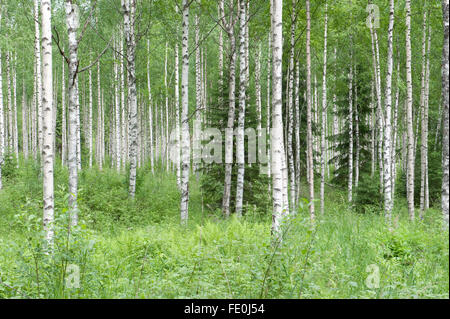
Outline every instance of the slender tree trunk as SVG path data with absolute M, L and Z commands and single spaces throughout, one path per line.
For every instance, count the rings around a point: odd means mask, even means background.
M 120 90 L 119 73 L 119 67 L 118 63 L 114 63 L 115 86 L 115 103 L 116 107 L 115 112 L 115 136 L 114 138 L 116 142 L 116 168 L 118 172 L 120 172 L 122 163 L 122 156 L 121 133 L 121 128 L 120 107 L 121 107 L 119 94 Z
M 301 192 L 300 186 L 301 178 L 300 166 L 301 168 L 300 153 L 301 155 L 300 148 L 300 133 L 301 121 L 300 98 L 299 99 L 300 92 L 300 70 L 298 62 L 296 68 L 296 73 L 295 96 L 295 138 L 296 142 L 295 146 L 296 164 L 296 195 L 295 204 L 297 210 Z
M 449 0 L 442 0 L 443 23 L 444 35 L 442 59 L 442 98 L 443 104 L 442 110 L 443 121 L 442 130 L 442 169 L 443 173 L 442 182 L 442 192 L 441 201 L 444 221 L 448 228 L 449 222 Z
M 52 49 L 51 26 L 51 0 L 42 0 L 41 12 L 42 18 L 42 42 L 43 62 L 42 75 L 43 79 L 42 90 L 43 128 L 43 146 L 42 150 L 43 168 L 43 223 L 44 229 L 48 243 L 52 244 L 53 240 L 54 200 L 53 167 L 54 154 L 53 145 L 53 90 L 52 86 L 53 82 L 52 67 Z
M 239 94 L 239 107 L 238 122 L 236 144 L 236 156 L 238 167 L 236 187 L 236 214 L 239 218 L 242 214 L 243 196 L 245 165 L 244 134 L 246 99 L 247 75 L 246 46 L 246 5 L 244 0 L 239 0 L 239 13 L 240 29 L 239 38 L 240 42 L 239 51 L 240 77 L 239 81 L 240 85 Z
M 296 0 L 292 0 L 291 26 L 290 43 L 289 75 L 288 96 L 288 122 L 287 143 L 288 163 L 289 173 L 288 171 L 289 181 L 289 211 L 294 211 L 296 206 L 295 202 L 296 196 L 296 178 L 294 160 L 293 140 L 294 128 L 294 78 L 295 74 L 294 65 L 295 36 L 296 20 L 296 15 L 295 10 L 296 4 Z
M 431 25 L 429 25 L 428 36 L 428 44 L 427 63 L 426 72 L 427 76 L 426 78 L 425 97 L 424 122 L 423 127 L 424 125 L 424 136 L 423 141 L 425 156 L 424 154 L 425 164 L 425 175 L 424 196 L 425 198 L 424 203 L 425 209 L 429 209 L 429 185 L 428 183 L 429 179 L 428 170 L 429 172 L 428 157 L 428 128 L 429 114 L 428 116 L 429 108 L 429 90 L 430 68 L 430 62 L 431 54 L 430 56 L 431 44 Z
M 129 189 L 129 193 L 130 197 L 134 198 L 136 189 L 136 176 L 137 154 L 137 107 L 135 61 L 135 57 L 136 43 L 134 31 L 135 23 L 136 0 L 125 0 L 122 6 L 124 17 L 124 28 L 127 50 L 126 58 L 127 62 L 127 73 L 128 95 L 129 123 L 130 168 Z
M 79 24 L 78 15 L 74 6 L 71 0 L 66 0 L 65 10 L 66 14 L 66 21 L 68 30 L 69 44 L 68 87 L 69 95 L 69 132 L 68 155 L 69 177 L 69 197 L 68 201 L 70 211 L 71 225 L 77 225 L 78 221 L 77 196 L 78 173 L 77 162 L 77 121 L 79 105 L 78 92 L 78 80 L 77 76 L 78 58 L 78 42 L 76 37 Z
M 284 193 L 283 180 L 284 145 L 282 113 L 282 44 L 283 40 L 282 31 L 282 14 L 283 4 L 282 0 L 272 0 L 273 11 L 272 22 L 272 39 L 273 43 L 272 52 L 272 107 L 272 119 L 271 148 L 272 154 L 271 158 L 272 162 L 272 183 L 273 187 L 272 192 L 273 207 L 272 220 L 272 234 L 279 240 L 281 240 L 281 225 L 285 208 L 283 200 Z
M 2 177 L 3 158 L 5 151 L 5 146 L 4 125 L 4 116 L 3 95 L 3 84 L 2 65 L 1 60 L 2 62 L 2 55 L 1 46 L 0 48 L 0 190 L 3 188 Z M 1 32 L 1 28 L 2 12 L 3 8 L 2 7 L 2 3 L 0 3 L 0 30 Z
M 272 191 L 271 182 L 270 176 L 271 178 L 271 93 L 271 67 L 272 63 L 271 54 L 272 50 L 271 45 L 271 39 L 272 35 L 269 31 L 268 42 L 268 48 L 267 71 L 267 93 L 266 104 L 267 102 L 266 111 L 266 116 L 267 138 L 268 136 L 267 143 L 267 159 L 268 157 L 267 166 L 267 172 L 269 179 L 268 185 L 268 189 L 269 195 Z M 272 11 L 272 5 L 271 8 Z
M 354 88 L 355 92 L 355 102 L 354 106 L 355 120 L 355 142 L 356 146 L 355 159 L 355 179 L 354 183 L 355 189 L 357 189 L 359 184 L 360 166 L 360 139 L 359 124 L 360 122 L 358 108 L 358 91 L 357 74 L 356 65 L 354 68 L 354 74 L 355 84 Z
M 147 64 L 147 83 L 148 87 L 149 107 L 148 111 L 149 131 L 149 136 L 150 156 L 150 160 L 152 175 L 154 172 L 154 158 L 153 135 L 153 103 L 151 91 L 150 70 L 150 64 L 149 60 L 150 54 L 150 46 L 149 41 L 148 39 L 147 46 L 148 57 Z M 176 73 L 177 71 L 178 67 L 177 69 L 176 67 Z M 175 78 L 178 79 L 178 77 Z
M 411 31 L 410 0 L 406 0 L 406 75 L 407 97 L 406 111 L 407 127 L 407 195 L 408 211 L 410 219 L 413 220 L 415 216 L 414 211 L 414 164 L 413 149 L 414 143 L 413 126 L 412 99 L 413 99 L 412 90 L 411 57 L 411 44 L 410 33 Z
M 306 82 L 307 90 L 306 88 L 307 111 L 307 163 L 309 194 L 309 208 L 311 217 L 311 221 L 315 219 L 314 202 L 314 182 L 313 159 L 313 138 L 312 133 L 311 98 L 311 67 L 310 36 L 311 30 L 310 7 L 310 1 L 306 0 L 306 17 L 307 21 L 306 34 L 306 55 L 307 71 Z
M 353 38 L 351 33 L 350 36 L 350 69 L 348 74 L 349 84 L 349 113 L 348 117 L 349 133 L 349 144 L 348 165 L 348 201 L 350 205 L 352 205 L 353 199 Z M 350 0 L 350 5 L 352 1 Z
M 38 120 L 37 118 L 38 126 L 38 135 L 37 144 L 40 151 L 42 150 L 42 140 L 43 136 L 42 135 L 42 90 L 41 67 L 41 51 L 39 43 L 40 43 L 40 34 L 39 11 L 39 0 L 34 0 L 34 9 L 35 31 L 35 48 L 36 70 L 36 77 L 37 95 L 36 100 L 37 98 L 37 112 Z
M 326 124 L 327 101 L 327 24 L 328 22 L 327 7 L 328 9 L 327 2 L 325 2 L 325 18 L 324 33 L 323 72 L 322 97 L 322 118 L 321 141 L 321 173 L 320 196 L 320 204 L 321 214 L 324 214 L 324 203 L 325 205 L 324 197 L 325 175 L 325 162 L 326 144 L 325 135 L 327 122 Z
M 229 77 L 229 83 L 228 87 L 229 93 L 229 104 L 227 126 L 225 136 L 225 166 L 224 189 L 222 201 L 222 212 L 225 217 L 229 217 L 230 213 L 231 181 L 233 157 L 233 134 L 235 114 L 235 80 L 236 48 L 234 30 L 235 22 L 235 18 L 231 9 L 230 14 L 230 21 L 225 23 L 225 14 L 223 8 L 223 2 L 221 5 L 221 11 L 222 23 L 225 27 L 229 39 L 230 47 Z
M 188 116 L 188 93 L 189 89 L 188 85 L 189 69 L 189 54 L 188 50 L 189 32 L 189 5 L 188 0 L 182 0 L 182 13 L 183 17 L 182 28 L 182 58 L 183 62 L 182 67 L 181 90 L 181 107 L 182 105 L 181 114 L 181 150 L 182 154 L 181 181 L 181 201 L 180 205 L 181 225 L 187 225 L 188 219 L 189 187 L 190 154 L 190 140 Z
M 61 105 L 62 111 L 62 130 L 61 155 L 62 165 L 63 167 L 66 163 L 67 159 L 67 130 L 66 109 L 66 104 L 65 100 L 66 96 L 65 85 L 66 81 L 65 76 L 65 60 L 63 56 L 62 58 L 62 76 L 61 80 L 62 88 L 62 101 Z
M 392 188 L 391 184 L 392 182 L 392 147 L 393 143 L 392 139 L 391 120 L 391 116 L 392 112 L 391 108 L 392 102 L 392 89 L 393 57 L 394 8 L 394 0 L 390 0 L 390 8 L 388 32 L 388 44 L 387 63 L 386 86 L 385 108 L 384 135 L 383 159 L 384 179 L 384 204 L 385 216 L 388 223 L 390 226 L 393 205 Z
M 178 27 L 176 33 L 177 39 L 175 45 L 175 85 L 174 89 L 175 109 L 175 129 L 176 139 L 175 141 L 176 155 L 175 161 L 176 169 L 177 185 L 179 189 L 181 186 L 181 171 L 180 150 L 181 152 L 180 145 L 180 115 L 179 82 L 179 57 L 178 34 Z M 178 13 L 178 8 L 177 11 Z M 152 166 L 153 168 L 153 163 Z
M 28 127 L 27 123 L 28 115 L 29 114 L 27 105 L 26 96 L 26 92 L 25 79 L 23 79 L 23 85 L 22 106 L 22 148 L 24 159 L 27 160 L 29 155 L 28 132 Z M 0 88 L 1 86 L 1 79 L 0 81 Z M 1 154 L 0 156 L 0 162 L 1 160 Z M 0 163 L 0 167 L 1 169 L 1 165 Z M 1 130 L 1 125 L 0 128 Z
M 92 91 L 92 71 L 93 70 L 89 69 L 89 111 L 88 130 L 88 137 L 87 135 L 88 140 L 89 158 L 89 166 L 91 169 L 92 165 L 92 157 L 93 153 L 92 140 L 92 105 L 93 103 L 92 98 L 93 100 Z
M 425 92 L 426 70 L 426 58 L 427 30 L 427 17 L 426 0 L 423 14 L 422 49 L 422 60 L 421 83 L 420 108 L 420 116 L 417 117 L 418 125 L 419 125 L 421 119 L 421 146 L 420 150 L 421 160 L 421 173 L 420 196 L 420 207 L 419 218 L 423 218 L 424 203 L 425 179 L 426 162 L 425 155 L 425 151 L 426 145 L 424 145 L 425 131 L 424 133 L 425 127 L 424 128 L 425 120 Z M 418 134 L 416 134 L 416 146 L 417 142 Z

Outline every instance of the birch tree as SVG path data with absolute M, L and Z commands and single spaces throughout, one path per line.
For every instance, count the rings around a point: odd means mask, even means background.
M 309 191 L 309 208 L 310 212 L 311 220 L 315 220 L 314 199 L 314 180 L 313 157 L 313 146 L 312 125 L 311 102 L 312 104 L 311 89 L 311 42 L 310 38 L 311 30 L 310 5 L 310 1 L 306 0 L 306 18 L 307 22 L 306 31 L 306 60 L 307 68 L 306 83 L 307 123 L 307 172 Z
M 327 2 L 325 2 L 325 17 L 324 34 L 323 69 L 322 104 L 322 118 L 321 141 L 321 173 L 320 196 L 320 204 L 321 214 L 325 213 L 324 212 L 324 196 L 325 174 L 325 162 L 326 144 L 325 135 L 327 122 L 326 124 L 327 101 L 327 26 L 328 20 L 327 7 Z
M 283 40 L 282 29 L 282 20 L 283 0 L 272 0 L 271 4 L 273 13 L 272 20 L 272 123 L 271 138 L 272 198 L 273 205 L 272 222 L 272 233 L 277 239 L 281 240 L 281 225 L 283 217 L 286 211 L 283 200 L 284 193 L 283 184 L 283 177 L 284 145 L 282 113 L 282 44 Z
M 239 48 L 239 69 L 240 67 L 239 76 L 239 82 L 240 86 L 239 91 L 239 105 L 238 122 L 236 144 L 236 156 L 238 167 L 236 187 L 236 214 L 238 217 L 242 215 L 242 209 L 244 186 L 245 163 L 244 136 L 245 113 L 246 103 L 247 72 L 246 39 L 246 26 L 247 22 L 246 9 L 246 0 L 239 0 L 239 20 L 240 24 L 239 41 L 240 41 Z
M 5 151 L 5 146 L 4 125 L 4 116 L 3 95 L 3 80 L 2 65 L 1 60 L 2 62 L 2 51 L 0 46 L 0 191 L 3 187 L 2 178 L 2 169 L 4 158 L 3 158 Z M 0 2 L 0 32 L 1 30 L 2 12 L 3 10 L 1 0 Z
M 411 40 L 410 36 L 411 30 L 411 17 L 410 0 L 406 0 L 406 49 L 406 84 L 407 92 L 406 111 L 407 133 L 407 188 L 406 186 L 407 194 L 408 212 L 411 220 L 414 220 L 415 215 L 414 210 L 414 159 L 413 155 L 414 147 L 413 122 L 412 99 L 413 99 L 412 90 L 411 58 Z
M 442 189 L 441 202 L 444 221 L 448 228 L 449 222 L 449 0 L 442 0 L 443 25 L 444 33 L 442 57 L 442 115 L 443 119 L 442 130 L 442 168 L 443 172 L 442 183 Z
M 78 60 L 78 49 L 77 32 L 79 25 L 79 17 L 78 8 L 73 4 L 72 0 L 66 0 L 65 6 L 67 30 L 68 30 L 69 46 L 68 71 L 69 80 L 68 82 L 69 104 L 69 129 L 68 156 L 69 178 L 69 197 L 68 201 L 71 219 L 71 225 L 76 225 L 78 221 L 77 203 L 78 185 L 77 148 L 77 133 L 78 121 L 77 121 L 79 105 L 78 92 L 78 80 L 77 76 Z
M 127 52 L 126 56 L 127 66 L 128 101 L 129 117 L 129 128 L 130 166 L 129 189 L 129 193 L 130 197 L 134 198 L 136 189 L 136 176 L 137 154 L 137 102 L 136 89 L 135 52 L 136 48 L 135 31 L 135 22 L 136 0 L 124 0 L 122 6 L 124 18 L 124 31 L 126 42 Z
M 230 0 L 230 10 L 228 20 L 225 15 L 224 5 L 223 0 L 221 0 L 219 7 L 220 7 L 221 24 L 228 36 L 230 48 L 229 74 L 228 78 L 229 102 L 227 125 L 225 136 L 225 165 L 224 188 L 222 203 L 222 213 L 227 218 L 230 214 L 231 179 L 232 173 L 233 149 L 233 134 L 235 114 L 235 80 L 236 48 L 234 30 L 237 18 L 234 15 L 234 0 Z
M 188 40 L 189 42 L 189 10 L 190 2 L 187 0 L 182 0 L 182 14 L 183 18 L 182 23 L 182 67 L 181 90 L 181 159 L 182 163 L 181 170 L 181 201 L 180 205 L 181 225 L 187 225 L 188 217 L 189 191 L 189 181 L 190 159 L 190 140 L 188 116 L 188 104 L 189 63 Z
M 392 190 L 391 182 L 392 184 L 392 141 L 391 118 L 392 110 L 391 106 L 392 100 L 392 89 L 393 55 L 393 39 L 394 17 L 394 0 L 390 0 L 390 12 L 389 16 L 388 39 L 387 65 L 386 84 L 385 110 L 384 131 L 383 163 L 384 173 L 384 204 L 385 216 L 390 226 L 393 203 Z
M 42 50 L 43 54 L 42 77 L 43 78 L 42 89 L 43 129 L 43 146 L 42 150 L 43 170 L 43 225 L 47 241 L 51 244 L 53 240 L 54 230 L 53 231 L 54 209 L 54 197 L 53 164 L 54 155 L 53 142 L 53 94 L 52 53 L 51 20 L 51 0 L 42 0 L 41 12 L 42 18 Z

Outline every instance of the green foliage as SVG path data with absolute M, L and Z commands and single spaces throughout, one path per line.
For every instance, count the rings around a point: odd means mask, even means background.
M 18 169 L 15 181 L 8 181 L 0 195 L 0 266 L 0 298 L 275 298 L 448 298 L 449 255 L 448 230 L 442 231 L 440 211 L 430 210 L 421 222 L 409 223 L 405 207 L 394 210 L 394 231 L 389 231 L 381 214 L 356 214 L 346 208 L 345 194 L 331 192 L 324 216 L 318 216 L 314 227 L 310 222 L 306 202 L 302 204 L 297 214 L 284 221 L 283 244 L 277 245 L 270 233 L 271 214 L 258 205 L 248 205 L 244 217 L 225 220 L 205 207 L 206 214 L 202 214 L 201 195 L 194 178 L 191 182 L 190 219 L 188 227 L 180 227 L 178 213 L 179 197 L 174 176 L 159 172 L 152 175 L 147 168 L 140 168 L 141 179 L 135 201 L 127 200 L 127 183 L 124 175 L 108 169 L 85 170 L 80 176 L 80 224 L 68 231 L 66 179 L 57 178 L 55 200 L 55 236 L 52 254 L 46 254 L 48 247 L 43 238 L 41 196 L 39 189 L 39 166 L 29 162 Z M 380 272 L 380 288 L 366 287 L 367 265 L 378 265 Z M 80 285 L 77 289 L 66 284 L 73 274 L 72 265 L 79 266 Z M 58 175 L 65 176 L 66 169 L 57 168 Z M 370 183 L 368 177 L 362 177 L 363 183 Z
M 370 174 L 366 173 L 360 176 L 359 184 L 356 190 L 356 195 L 354 200 L 354 204 L 356 211 L 361 213 L 373 211 L 383 212 L 383 196 L 381 192 L 380 185 L 380 179 L 378 171 L 371 177 Z

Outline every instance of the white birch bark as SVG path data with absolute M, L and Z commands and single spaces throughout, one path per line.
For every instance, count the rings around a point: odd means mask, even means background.
M 78 42 L 76 37 L 79 24 L 79 18 L 77 10 L 71 0 L 66 0 L 65 6 L 66 18 L 66 22 L 68 31 L 69 45 L 68 88 L 69 94 L 69 115 L 68 156 L 69 178 L 69 197 L 68 201 L 69 207 L 69 213 L 71 220 L 71 225 L 77 225 L 78 221 L 77 194 L 78 177 L 77 156 L 77 131 L 78 121 L 77 121 L 79 105 L 78 94 L 78 81 L 77 77 L 78 55 Z
M 240 77 L 239 82 L 240 86 L 239 91 L 239 107 L 236 146 L 236 158 L 238 166 L 236 188 L 236 214 L 239 218 L 242 214 L 243 194 L 244 183 L 245 165 L 244 134 L 246 100 L 247 74 L 246 47 L 246 5 L 244 0 L 239 0 L 239 20 L 240 24 L 239 41 L 240 41 L 239 48 L 239 65 L 240 71 L 239 73 Z
M 178 34 L 178 26 L 176 32 L 176 37 L 177 39 L 175 45 L 175 83 L 174 88 L 175 110 L 175 127 L 176 141 L 175 139 L 176 156 L 175 160 L 177 184 L 178 188 L 182 187 L 181 186 L 181 171 L 180 150 L 181 152 L 180 145 L 180 113 L 179 82 L 179 55 Z M 177 9 L 178 14 L 178 6 Z M 153 161 L 152 166 L 153 168 Z
M 190 140 L 188 116 L 188 112 L 189 72 L 189 54 L 188 50 L 189 32 L 189 5 L 188 0 L 182 0 L 182 13 L 183 17 L 182 28 L 182 66 L 181 89 L 181 158 L 182 162 L 181 173 L 181 196 L 180 209 L 181 225 L 187 225 L 188 219 L 189 187 L 190 154 Z
M 426 0 L 423 12 L 422 43 L 422 59 L 421 82 L 420 109 L 420 116 L 417 117 L 418 125 L 421 123 L 421 145 L 420 149 L 421 163 L 421 174 L 420 197 L 420 205 L 419 218 L 423 218 L 424 203 L 425 177 L 425 169 L 426 165 L 425 152 L 424 146 L 425 147 L 423 139 L 425 138 L 424 126 L 425 114 L 425 92 L 426 70 L 426 58 L 427 30 L 427 17 Z M 415 145 L 417 145 L 418 134 L 416 134 L 416 140 Z
M 272 0 L 272 10 L 273 14 L 272 19 L 272 71 L 272 123 L 271 138 L 272 182 L 272 199 L 273 203 L 272 222 L 272 234 L 279 240 L 281 240 L 281 225 L 284 213 L 283 192 L 283 181 L 284 143 L 283 132 L 282 109 L 282 44 L 283 40 L 282 33 L 282 13 L 283 5 L 282 0 Z
M 449 222 L 449 0 L 442 0 L 443 26 L 443 31 L 444 35 L 442 57 L 442 115 L 443 119 L 442 130 L 442 189 L 441 202 L 444 222 L 448 228 Z
M 328 20 L 327 7 L 327 2 L 325 2 L 325 16 L 324 33 L 323 70 L 322 98 L 322 118 L 321 141 L 321 173 L 320 196 L 320 206 L 321 214 L 324 214 L 324 207 L 325 203 L 324 199 L 325 173 L 325 163 L 326 143 L 325 136 L 326 132 L 326 128 L 327 96 L 327 26 Z
M 411 29 L 411 17 L 410 0 L 406 0 L 406 49 L 406 76 L 407 98 L 406 110 L 407 132 L 407 195 L 408 211 L 410 219 L 413 221 L 415 216 L 414 209 L 414 164 L 413 149 L 414 145 L 413 124 L 413 116 L 412 105 L 413 101 L 412 88 L 411 59 L 411 41 L 410 37 Z
M 62 91 L 62 125 L 62 133 L 61 158 L 63 167 L 66 163 L 67 159 L 67 130 L 66 109 L 66 104 L 65 100 L 66 96 L 65 85 L 66 81 L 65 76 L 65 60 L 63 56 L 62 59 L 62 75 L 61 79 Z
M 394 15 L 394 0 L 390 0 L 390 7 L 388 33 L 388 43 L 387 64 L 386 85 L 385 108 L 384 117 L 385 115 L 384 126 L 383 161 L 384 161 L 383 165 L 384 173 L 383 172 L 384 182 L 383 188 L 384 194 L 384 205 L 385 217 L 390 227 L 393 204 L 392 189 L 392 144 L 391 120 L 392 108 L 391 109 L 392 101 L 392 83 L 393 61 L 393 49 Z
M 54 158 L 53 141 L 53 94 L 52 53 L 51 22 L 51 0 L 42 0 L 41 12 L 42 18 L 42 50 L 43 54 L 42 77 L 43 78 L 42 89 L 43 129 L 43 146 L 42 150 L 43 170 L 43 224 L 46 235 L 46 239 L 51 246 L 54 233 L 53 227 L 54 213 L 54 195 L 53 172 L 53 162 Z
M 136 189 L 136 176 L 137 154 L 137 100 L 136 91 L 135 58 L 136 43 L 134 30 L 135 26 L 135 20 L 136 0 L 125 0 L 122 5 L 122 7 L 124 18 L 124 32 L 126 41 L 127 53 L 126 55 L 127 65 L 128 102 L 129 116 L 129 141 L 130 163 L 129 193 L 130 197 L 134 198 Z
M 153 129 L 153 103 L 151 91 L 150 70 L 150 64 L 149 60 L 150 52 L 150 46 L 149 41 L 148 39 L 147 46 L 148 59 L 147 62 L 147 80 L 149 103 L 148 115 L 149 127 L 149 136 L 150 158 L 151 170 L 153 174 L 154 172 L 154 156 Z
M 35 31 L 35 48 L 36 70 L 36 77 L 37 95 L 36 100 L 37 98 L 37 117 L 38 117 L 37 121 L 38 125 L 37 130 L 38 130 L 37 141 L 37 146 L 40 151 L 42 150 L 42 97 L 41 60 L 41 49 L 39 44 L 40 42 L 40 34 L 39 11 L 39 0 L 34 0 L 34 9 Z
M 115 112 L 115 136 L 114 138 L 116 142 L 116 170 L 120 173 L 122 162 L 122 155 L 121 134 L 121 127 L 120 108 L 121 106 L 120 101 L 120 97 L 119 93 L 120 91 L 119 86 L 120 88 L 119 75 L 118 70 L 119 66 L 118 63 L 114 63 L 115 85 L 115 103 L 116 107 Z
M 295 95 L 295 139 L 296 143 L 295 144 L 296 172 L 296 191 L 295 208 L 297 208 L 300 197 L 301 189 L 300 191 L 301 174 L 300 169 L 301 165 L 300 156 L 301 152 L 300 151 L 300 128 L 301 124 L 300 103 L 300 71 L 299 65 L 297 62 L 296 69 Z
M 89 75 L 88 73 L 89 81 L 89 108 L 88 113 L 89 111 L 88 128 L 88 132 L 87 137 L 88 141 L 89 159 L 89 166 L 91 169 L 92 165 L 93 148 L 92 139 L 92 108 L 93 104 L 92 87 L 92 71 L 93 70 L 89 69 Z
M 236 48 L 234 30 L 234 28 L 236 21 L 233 10 L 230 10 L 229 21 L 226 21 L 223 6 L 223 2 L 220 7 L 221 9 L 222 25 L 226 31 L 229 40 L 230 48 L 229 76 L 228 80 L 229 84 L 228 86 L 229 94 L 229 105 L 227 121 L 227 127 L 225 135 L 225 165 L 224 188 L 222 203 L 222 212 L 225 217 L 229 217 L 230 213 L 231 180 L 232 171 L 233 151 L 233 134 L 235 114 L 235 88 Z M 233 4 L 232 0 L 231 0 L 231 4 Z
M 295 10 L 296 4 L 296 0 L 292 0 L 291 26 L 290 35 L 290 48 L 289 71 L 288 103 L 288 122 L 287 143 L 288 161 L 288 165 L 289 173 L 288 171 L 289 181 L 289 211 L 294 211 L 296 206 L 295 202 L 296 194 L 296 179 L 294 161 L 293 141 L 294 127 L 294 72 L 295 74 L 294 65 L 295 34 L 296 22 L 295 24 L 296 14 Z
M 313 161 L 313 146 L 312 125 L 311 104 L 312 100 L 311 93 L 311 51 L 310 36 L 311 30 L 310 7 L 310 1 L 306 0 L 306 17 L 307 21 L 306 34 L 306 55 L 307 71 L 306 82 L 307 90 L 306 88 L 307 111 L 307 166 L 309 193 L 309 208 L 310 212 L 311 220 L 315 220 L 314 201 L 314 184 Z
M 22 105 L 22 148 L 24 159 L 27 160 L 29 155 L 28 132 L 28 115 L 29 113 L 27 105 L 26 96 L 26 92 L 25 79 L 23 79 L 23 84 Z M 1 80 L 0 82 L 0 88 L 1 86 Z M 0 162 L 1 160 L 1 154 L 0 156 Z M 1 74 L 1 70 L 0 68 L 0 72 Z M 1 109 L 0 107 L 0 111 L 2 111 Z M 0 163 L 0 167 L 1 169 L 1 165 Z M 0 59 L 1 61 L 1 56 Z M 0 128 L 1 130 L 1 125 Z
M 3 94 L 3 83 L 2 62 L 1 64 L 2 59 L 2 55 L 1 46 L 0 48 L 0 190 L 3 188 L 2 175 L 3 158 L 5 151 L 5 146 L 4 125 L 4 115 Z M 1 32 L 1 28 L 2 12 L 3 8 L 2 7 L 2 3 L 0 3 L 0 30 Z

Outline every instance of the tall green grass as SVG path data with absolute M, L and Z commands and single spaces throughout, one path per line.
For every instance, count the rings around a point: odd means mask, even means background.
M 244 218 L 224 220 L 218 212 L 212 212 L 202 205 L 202 194 L 193 177 L 191 187 L 189 224 L 186 228 L 179 225 L 179 197 L 175 176 L 158 171 L 153 176 L 147 167 L 138 171 L 138 186 L 135 200 L 127 199 L 127 176 L 106 168 L 100 172 L 96 168 L 84 170 L 80 175 L 79 189 L 80 225 L 67 231 L 67 170 L 57 165 L 55 173 L 56 234 L 53 254 L 47 254 L 42 239 L 41 169 L 32 162 L 27 162 L 5 181 L 5 187 L 0 193 L 0 298 L 449 298 L 449 245 L 448 230 L 442 228 L 440 211 L 433 209 L 427 210 L 424 221 L 408 222 L 406 209 L 400 204 L 396 207 L 394 229 L 389 232 L 381 213 L 376 211 L 360 214 L 348 210 L 345 204 L 345 197 L 335 190 L 329 189 L 325 214 L 318 217 L 315 225 L 311 225 L 306 207 L 286 221 L 282 244 L 273 244 L 270 232 L 270 212 L 261 213 L 259 209 L 249 207 Z M 72 276 L 70 265 L 76 265 L 80 271 L 80 288 L 70 288 L 66 281 Z M 380 277 L 378 288 L 368 285 L 366 280 L 375 273 L 371 267 L 377 267 Z

